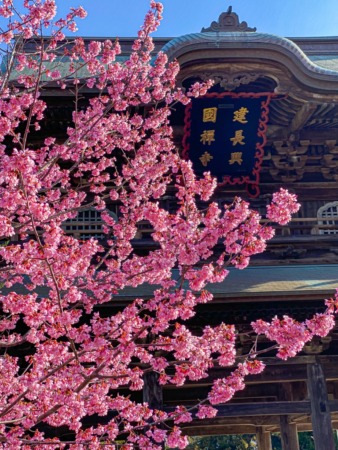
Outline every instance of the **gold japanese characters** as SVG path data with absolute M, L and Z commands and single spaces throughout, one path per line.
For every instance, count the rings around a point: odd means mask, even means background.
M 202 119 L 203 123 L 216 123 L 218 108 L 216 107 L 210 107 L 202 109 Z M 245 107 L 241 107 L 234 111 L 232 121 L 244 125 L 248 123 L 247 116 L 249 109 Z M 211 146 L 215 141 L 215 129 L 205 129 L 200 135 L 200 141 L 203 146 Z M 245 137 L 243 128 L 239 128 L 235 130 L 234 135 L 230 139 L 232 146 L 241 146 L 245 145 Z M 239 151 L 231 152 L 231 157 L 228 161 L 230 165 L 237 164 L 242 166 L 243 160 L 243 152 Z M 209 152 L 205 151 L 199 159 L 204 167 L 208 167 L 209 162 L 214 158 Z

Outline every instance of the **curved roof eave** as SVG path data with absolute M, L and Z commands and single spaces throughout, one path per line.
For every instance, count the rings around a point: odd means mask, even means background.
M 216 49 L 215 50 L 232 48 L 238 50 L 238 57 L 242 57 L 240 50 L 256 49 L 254 50 L 272 50 L 285 56 L 289 59 L 290 63 L 294 64 L 302 72 L 311 78 L 324 81 L 338 82 L 338 71 L 322 67 L 316 64 L 293 42 L 289 39 L 269 34 L 253 32 L 209 32 L 205 33 L 196 33 L 184 35 L 170 40 L 162 49 L 167 55 L 170 60 L 177 59 L 191 52 Z M 271 53 L 265 56 L 271 58 Z M 252 58 L 258 58 L 257 53 Z M 263 54 L 258 57 L 264 56 Z

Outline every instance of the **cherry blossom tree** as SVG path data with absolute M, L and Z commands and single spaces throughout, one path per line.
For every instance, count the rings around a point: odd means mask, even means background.
M 185 448 L 188 442 L 179 425 L 195 418 L 215 417 L 218 403 L 226 402 L 245 385 L 245 376 L 265 370 L 256 347 L 246 356 L 236 356 L 237 331 L 232 323 L 206 327 L 200 336 L 193 335 L 185 321 L 194 316 L 196 305 L 213 300 L 207 284 L 224 281 L 229 264 L 241 269 L 248 265 L 251 255 L 262 252 L 274 232 L 271 226 L 261 224 L 261 216 L 239 198 L 222 208 L 212 198 L 216 183 L 209 173 L 197 179 L 189 161 L 182 160 L 173 143 L 169 119 L 172 105 L 206 93 L 210 83 L 194 85 L 185 93 L 174 82 L 180 67 L 160 52 L 152 62 L 153 43 L 150 35 L 158 27 L 162 12 L 162 3 L 153 1 L 127 61 L 115 60 L 121 49 L 117 41 L 92 42 L 87 45 L 82 39 L 66 40 L 65 35 L 76 30 L 76 21 L 87 15 L 81 7 L 72 9 L 64 19 L 56 19 L 56 0 L 1 0 L 0 14 L 7 23 L 0 36 L 4 70 L 1 74 L 0 126 L 0 234 L 2 241 L 0 275 L 2 285 L 0 331 L 0 449 L 82 449 L 113 448 L 157 450 L 163 446 Z M 183 385 L 187 381 L 204 379 L 214 365 L 233 368 L 230 376 L 215 380 L 207 398 L 189 410 L 181 406 L 170 412 L 134 400 L 122 392 L 142 390 L 146 374 L 157 373 L 159 384 Z M 325 336 L 333 326 L 337 299 L 327 301 L 327 310 L 302 324 L 288 317 L 253 323 L 251 332 L 264 335 L 271 340 L 281 358 L 293 356 L 315 335 Z M 49 136 L 32 149 L 30 137 L 39 135 L 47 107 L 42 92 L 51 85 L 74 93 L 73 125 L 67 129 L 65 139 Z M 100 211 L 105 239 L 78 240 L 65 232 L 64 223 L 89 207 Z M 275 194 L 267 210 L 267 219 L 284 225 L 299 208 L 296 197 L 283 190 Z M 112 305 L 124 288 L 140 286 L 145 283 L 154 287 L 151 299 L 136 298 L 113 316 L 102 315 L 101 305 Z M 146 254 L 137 254 L 133 245 L 139 222 L 150 223 L 154 247 Z M 169 212 L 161 207 L 160 200 L 169 188 L 175 192 L 178 210 Z M 93 91 L 85 108 L 77 108 L 83 86 Z M 109 204 L 119 203 L 119 218 L 116 222 L 109 213 Z M 61 74 L 58 66 L 61 53 L 69 72 Z M 209 203 L 202 211 L 197 205 L 200 200 Z M 223 251 L 215 256 L 215 246 L 222 245 Z M 173 269 L 178 269 L 179 279 L 172 278 Z M 26 42 L 35 43 L 28 52 Z

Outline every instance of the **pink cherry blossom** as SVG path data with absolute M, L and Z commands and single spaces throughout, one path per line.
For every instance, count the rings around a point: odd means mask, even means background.
M 263 251 L 275 232 L 247 202 L 239 198 L 221 207 L 213 198 L 217 183 L 209 172 L 197 178 L 190 161 L 182 160 L 174 144 L 170 118 L 172 102 L 187 104 L 192 97 L 204 95 L 213 82 L 196 83 L 186 92 L 175 85 L 180 66 L 161 52 L 153 59 L 154 44 L 151 37 L 162 19 L 162 4 L 153 0 L 127 60 L 122 63 L 116 57 L 122 52 L 118 41 L 86 41 L 80 38 L 67 42 L 63 33 L 77 31 L 76 21 L 87 16 L 83 8 L 72 8 L 64 18 L 56 18 L 57 2 L 53 0 L 2 0 L 0 15 L 9 25 L 0 36 L 0 41 L 13 47 L 13 65 L 1 76 L 0 109 L 0 232 L 2 240 L 0 281 L 4 288 L 0 301 L 3 314 L 0 319 L 0 414 L 1 448 L 85 449 L 115 448 L 119 440 L 124 439 L 123 449 L 159 450 L 162 446 L 185 448 L 189 442 L 179 425 L 195 419 L 212 418 L 217 414 L 217 404 L 230 400 L 236 392 L 245 388 L 246 376 L 264 371 L 257 346 L 238 359 L 238 331 L 234 325 L 221 323 L 193 333 L 186 322 L 195 315 L 197 305 L 213 301 L 210 284 L 225 282 L 229 264 L 243 270 L 252 256 Z M 327 310 L 301 323 L 288 316 L 252 323 L 253 332 L 271 341 L 279 357 L 286 359 L 298 353 L 314 335 L 323 337 L 332 329 L 338 305 L 337 295 L 326 302 Z M 206 399 L 190 408 L 179 405 L 171 413 L 134 399 L 132 391 L 142 391 L 148 375 L 155 376 L 159 384 L 181 386 L 187 382 L 204 380 L 213 367 L 228 367 L 230 374 L 215 380 Z M 87 104 L 73 110 L 72 122 L 63 136 L 45 136 L 39 146 L 36 132 L 48 119 L 48 106 L 43 95 L 49 86 L 64 90 L 77 103 L 83 88 L 90 91 Z M 284 225 L 299 208 L 296 197 L 283 189 L 274 194 L 266 218 Z M 104 239 L 76 239 L 67 229 L 86 210 L 94 214 Z M 153 245 L 149 251 L 139 252 L 135 248 L 142 224 L 147 224 Z M 176 196 L 176 208 L 170 212 L 164 208 L 162 199 L 169 192 Z M 63 426 L 70 440 L 67 444 L 54 435 L 58 428 Z M 61 56 L 70 64 L 67 74 L 58 65 Z M 29 39 L 30 52 L 14 43 Z M 148 292 L 144 297 L 137 297 L 138 288 L 144 284 Z M 112 201 L 118 210 L 117 218 L 109 212 Z M 47 29 L 50 39 L 41 37 L 41 29 Z M 20 358 L 7 349 L 19 348 Z

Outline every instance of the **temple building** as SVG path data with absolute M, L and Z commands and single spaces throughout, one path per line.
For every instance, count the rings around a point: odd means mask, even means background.
M 215 83 L 207 97 L 193 102 L 186 111 L 177 111 L 173 118 L 176 142 L 183 154 L 192 160 L 197 171 L 209 170 L 220 179 L 217 196 L 218 202 L 229 202 L 237 195 L 251 199 L 251 205 L 262 211 L 274 191 L 282 187 L 296 193 L 303 207 L 287 228 L 280 228 L 264 254 L 252 260 L 250 268 L 240 271 L 233 270 L 222 285 L 213 287 L 215 298 L 212 304 L 201 307 L 198 315 L 190 324 L 197 329 L 208 323 L 216 324 L 220 321 L 237 324 L 238 331 L 245 333 L 251 321 L 260 317 L 270 318 L 287 314 L 302 320 L 323 309 L 323 299 L 331 296 L 338 283 L 338 38 L 285 38 L 258 32 L 229 10 L 200 32 L 175 38 L 167 41 L 157 40 L 157 51 L 161 47 L 171 60 L 176 58 L 180 64 L 179 83 L 187 87 L 197 80 L 213 79 Z M 336 329 L 329 337 L 317 340 L 306 346 L 300 355 L 286 362 L 271 356 L 262 357 L 268 367 L 264 374 L 249 377 L 246 389 L 237 394 L 231 402 L 219 407 L 219 415 L 216 419 L 190 424 L 185 431 L 193 435 L 214 434 L 257 433 L 259 450 L 272 450 L 270 432 L 281 432 L 283 450 L 299 450 L 297 431 L 313 430 L 316 450 L 334 450 L 332 430 L 338 427 L 338 337 Z M 168 406 L 184 401 L 188 405 L 207 394 L 208 386 L 207 382 L 178 387 L 163 388 L 162 401 Z M 250 349 L 253 343 L 244 333 L 241 339 L 243 355 Z M 224 368 L 211 374 L 211 379 L 225 374 Z
M 262 212 L 276 190 L 283 187 L 297 194 L 302 208 L 287 227 L 279 227 L 265 254 L 253 258 L 250 267 L 242 271 L 232 270 L 225 282 L 211 287 L 215 298 L 211 304 L 201 305 L 196 316 L 189 321 L 189 327 L 197 332 L 204 326 L 221 322 L 235 323 L 241 337 L 241 351 L 243 355 L 251 349 L 253 342 L 246 332 L 254 319 L 287 315 L 303 320 L 324 309 L 324 299 L 332 296 L 338 284 L 338 37 L 306 38 L 286 38 L 258 32 L 240 20 L 234 12 L 228 11 L 198 33 L 172 38 L 155 38 L 155 53 L 162 49 L 171 60 L 177 59 L 181 67 L 177 82 L 186 88 L 198 80 L 214 79 L 214 85 L 208 95 L 191 103 L 187 108 L 177 107 L 172 116 L 176 144 L 184 156 L 192 160 L 197 173 L 209 170 L 219 179 L 216 200 L 221 203 L 231 202 L 236 195 L 250 200 L 252 206 Z M 257 433 L 259 450 L 272 450 L 270 432 L 281 432 L 283 450 L 299 450 L 297 431 L 313 430 L 316 450 L 334 450 L 333 430 L 338 429 L 338 328 L 327 337 L 315 340 L 306 346 L 300 355 L 287 361 L 277 359 L 272 352 L 261 356 L 267 367 L 263 374 L 249 376 L 246 389 L 237 393 L 232 401 L 219 407 L 219 414 L 216 418 L 192 422 L 184 427 L 189 435 Z M 199 382 L 190 382 L 182 387 L 166 386 L 162 389 L 154 387 L 153 379 L 144 389 L 144 399 L 151 404 L 169 409 L 177 404 L 191 405 L 206 396 L 212 379 L 225 375 L 230 371 L 220 368 L 211 372 L 210 379 Z M 72 100 L 65 91 L 52 88 L 47 93 L 49 106 L 45 122 L 45 134 L 61 135 L 71 122 Z M 65 230 L 82 238 L 100 235 L 100 215 L 95 211 L 87 211 L 65 225 Z M 135 246 L 141 253 L 152 247 L 151 230 L 145 222 L 140 227 Z M 121 61 L 130 54 L 133 39 L 121 38 Z M 136 295 L 130 288 L 113 305 L 118 308 Z M 160 200 L 169 209 L 175 206 L 175 194 Z M 151 289 L 146 286 L 137 289 L 137 296 L 150 296 Z M 112 205 L 112 214 L 118 221 L 118 205 Z

